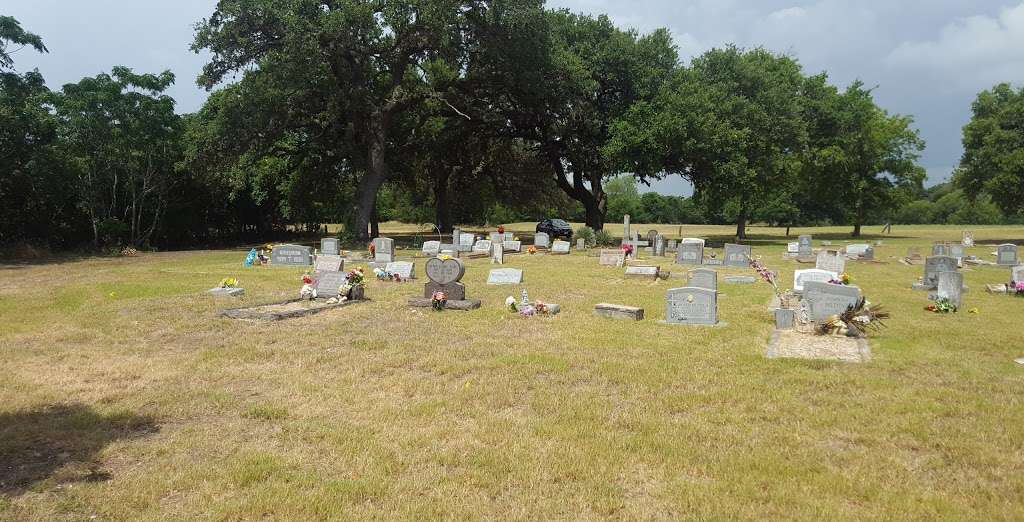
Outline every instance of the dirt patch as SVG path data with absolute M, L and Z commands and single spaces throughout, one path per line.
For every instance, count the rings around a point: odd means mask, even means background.
M 794 331 L 775 331 L 770 340 L 767 353 L 767 358 L 793 358 L 823 360 L 832 360 L 846 362 L 868 362 L 871 356 L 870 348 L 866 339 L 834 336 L 822 336 Z

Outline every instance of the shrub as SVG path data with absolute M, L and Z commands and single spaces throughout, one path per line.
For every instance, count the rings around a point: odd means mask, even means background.
M 614 246 L 616 242 L 614 238 L 608 232 L 604 230 L 594 232 L 594 241 L 595 246 Z
M 596 245 L 595 238 L 595 233 L 593 229 L 589 227 L 584 226 L 576 230 L 574 234 L 574 238 L 579 239 L 583 239 L 587 247 L 592 247 Z

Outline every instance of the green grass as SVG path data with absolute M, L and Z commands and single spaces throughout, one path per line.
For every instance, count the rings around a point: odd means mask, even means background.
M 242 268 L 245 251 L 168 252 L 131 259 L 95 258 L 57 264 L 0 266 L 0 483 L 0 519 L 363 519 L 699 518 L 704 519 L 1024 519 L 1024 368 L 1012 360 L 1024 355 L 1024 300 L 988 295 L 983 285 L 1006 280 L 1009 270 L 980 266 L 967 270 L 965 306 L 980 313 L 942 316 L 925 313 L 926 293 L 909 290 L 924 269 L 895 262 L 912 245 L 927 252 L 933 239 L 959 240 L 960 227 L 897 227 L 875 254 L 887 264 L 848 263 L 853 282 L 894 314 L 889 327 L 872 340 L 873 362 L 857 365 L 764 358 L 772 323 L 766 307 L 772 293 L 767 285 L 720 285 L 719 316 L 730 326 L 718 329 L 663 326 L 665 292 L 682 281 L 627 281 L 589 256 L 510 256 L 506 266 L 523 268 L 530 297 L 563 305 L 561 316 L 525 320 L 504 311 L 503 300 L 519 288 L 486 286 L 488 260 L 469 260 L 465 283 L 484 308 L 467 313 L 409 309 L 404 300 L 422 293 L 422 283 L 368 283 L 371 302 L 276 324 L 217 319 L 218 310 L 239 302 L 211 299 L 203 293 L 225 276 L 237 276 L 247 293 L 240 303 L 257 303 L 292 297 L 300 286 L 301 269 Z M 796 263 L 781 259 L 786 240 L 777 229 L 753 228 L 754 251 L 790 285 Z M 972 227 L 980 244 L 970 252 L 988 260 L 997 240 L 1024 241 L 1024 227 Z M 635 324 L 595 318 L 590 312 L 598 301 L 645 307 L 648 320 Z M 793 229 L 843 246 L 849 229 Z M 687 227 L 682 235 L 728 238 L 732 227 Z M 677 238 L 678 226 L 658 227 Z M 508 226 L 525 233 L 532 224 Z

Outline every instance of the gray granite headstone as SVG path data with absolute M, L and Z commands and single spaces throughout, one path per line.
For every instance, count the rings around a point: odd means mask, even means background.
M 947 256 L 930 256 L 926 258 L 925 267 L 925 273 L 923 281 L 924 288 L 933 289 L 937 287 L 938 281 L 938 274 L 942 272 L 957 272 L 957 263 L 955 258 Z
M 813 256 L 812 235 L 801 235 L 798 239 L 798 248 L 797 252 L 800 257 L 809 257 Z
M 537 232 L 534 237 L 534 245 L 538 248 L 550 248 L 550 237 L 547 233 L 541 232 Z
M 749 258 L 752 257 L 752 249 L 750 245 L 727 244 L 725 246 L 725 265 L 733 267 L 748 267 L 750 263 Z
M 472 251 L 474 254 L 483 253 L 491 253 L 491 248 L 492 242 L 489 240 L 479 240 L 474 243 L 472 247 Z
M 831 284 L 814 281 L 810 281 L 804 285 L 803 300 L 807 305 L 810 320 L 818 322 L 827 320 L 830 316 L 844 313 L 850 306 L 855 306 L 861 297 L 861 290 L 857 287 Z
M 397 274 L 402 280 L 412 279 L 416 279 L 415 270 L 415 264 L 412 262 L 406 262 L 392 262 L 387 264 L 385 268 L 386 271 L 392 274 Z
M 625 255 L 623 250 L 619 249 L 605 249 L 600 251 L 599 265 L 605 266 L 622 267 L 625 261 Z
M 1014 244 L 1002 244 L 997 247 L 997 264 L 1004 266 L 1014 266 L 1018 264 L 1018 247 Z
M 521 269 L 508 268 L 503 269 L 494 269 L 489 272 L 487 283 L 489 285 L 517 285 L 522 283 L 523 279 L 523 273 Z
M 318 255 L 316 257 L 314 270 L 319 271 L 339 271 L 343 270 L 344 262 L 343 258 L 338 255 Z
M 665 239 L 663 235 L 657 234 L 654 241 L 654 255 L 660 257 L 665 255 Z
M 521 241 L 505 240 L 503 244 L 504 249 L 511 252 L 521 252 Z
M 335 238 L 321 238 L 321 253 L 328 255 L 339 255 L 340 251 L 340 244 L 339 239 Z
M 631 237 L 630 224 L 630 214 L 625 214 L 623 218 L 623 244 L 627 243 Z
M 710 269 L 702 269 L 689 270 L 689 278 L 688 285 L 691 287 L 696 287 L 711 290 L 717 290 L 717 271 Z
M 441 245 L 440 241 L 424 241 L 422 248 L 422 254 L 428 256 L 435 256 L 439 254 L 441 249 Z
M 1024 265 L 1019 265 L 1011 268 L 1011 281 L 1016 282 L 1024 282 Z
M 949 245 L 941 242 L 933 243 L 932 252 L 932 256 L 949 256 L 950 252 Z
M 669 289 L 667 293 L 666 322 L 670 324 L 691 325 L 714 325 L 718 324 L 717 311 L 717 292 L 706 288 L 690 287 Z
M 505 254 L 504 241 L 500 242 L 492 242 L 491 256 L 491 260 L 492 264 L 504 264 L 504 252 Z
M 461 233 L 459 238 L 459 242 L 457 246 L 460 252 L 471 252 L 473 248 L 475 241 L 475 237 L 473 234 L 465 233 Z
M 384 237 L 378 237 L 373 240 L 374 250 L 375 250 L 374 261 L 378 263 L 388 263 L 394 261 L 395 253 L 394 241 L 390 238 Z
M 840 252 L 826 250 L 818 253 L 816 260 L 816 269 L 825 270 L 841 274 L 845 273 L 846 258 Z
M 346 272 L 338 271 L 323 271 L 314 273 L 315 283 L 318 298 L 329 298 L 338 296 L 340 286 L 346 282 Z
M 496 232 L 491 232 L 490 235 L 489 239 L 493 245 L 493 243 L 499 243 L 504 241 L 504 234 L 503 234 Z
M 288 244 L 275 246 L 271 254 L 271 262 L 272 266 L 309 266 L 313 264 L 312 253 L 312 247 Z
M 465 266 L 461 260 L 453 258 L 448 259 L 432 258 L 425 263 L 425 272 L 430 280 L 439 284 L 444 285 L 460 281 L 465 272 Z
M 452 232 L 452 244 L 458 246 L 460 243 L 462 233 L 460 227 L 453 227 Z
M 938 297 L 948 299 L 950 303 L 958 308 L 962 307 L 963 280 L 963 274 L 955 271 L 947 271 L 938 273 L 937 282 L 937 289 L 936 293 Z
M 698 243 L 689 243 L 685 242 L 678 245 L 676 253 L 675 263 L 681 265 L 699 265 L 703 263 L 703 245 Z
M 585 239 L 581 238 L 578 238 L 576 244 L 577 242 L 576 249 L 580 251 L 586 250 L 586 243 Z

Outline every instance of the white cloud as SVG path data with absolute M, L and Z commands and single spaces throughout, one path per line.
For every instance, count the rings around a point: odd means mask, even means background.
M 961 18 L 945 25 L 936 39 L 925 41 L 908 41 L 897 46 L 886 58 L 886 65 L 925 73 L 948 89 L 975 91 L 1003 81 L 1018 82 L 1024 80 L 1024 2 L 1016 6 L 1002 9 L 997 16 L 978 15 Z

